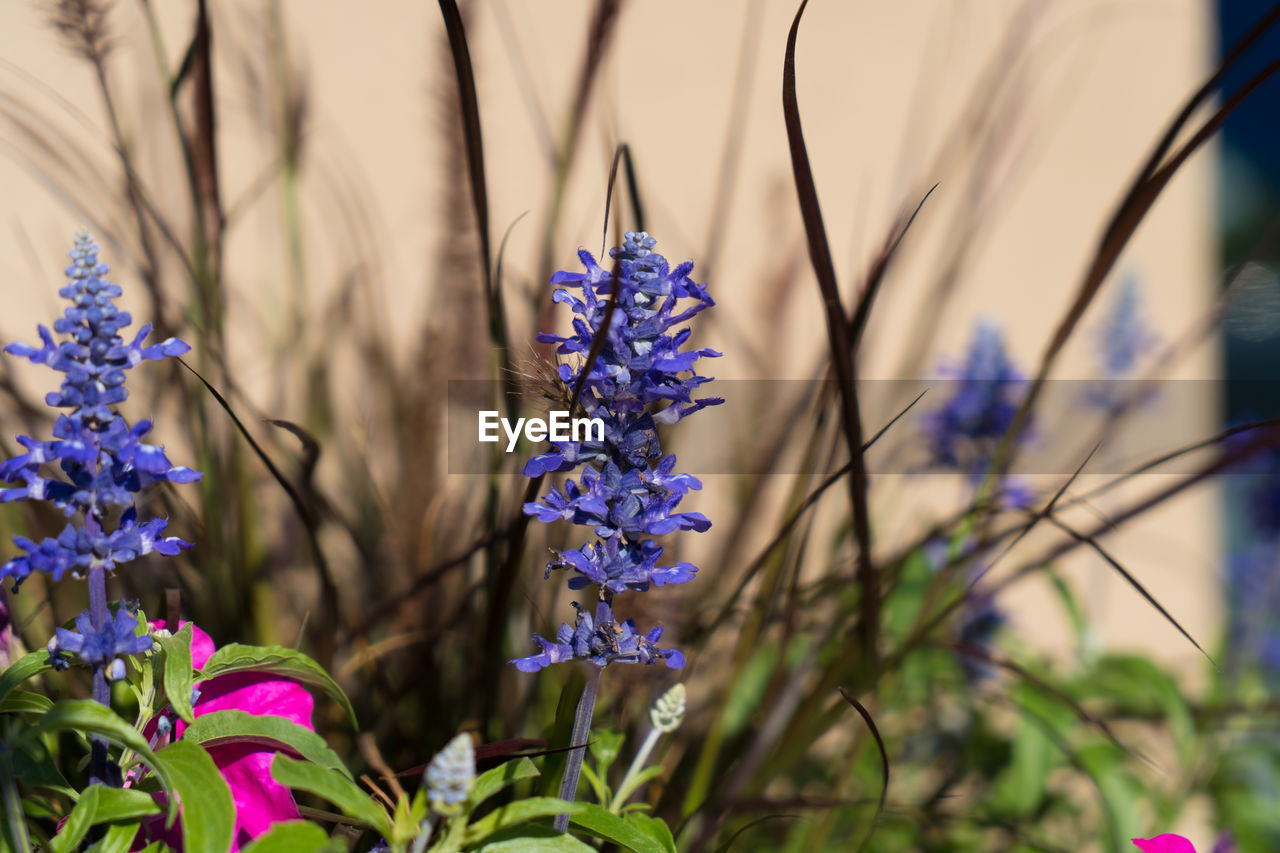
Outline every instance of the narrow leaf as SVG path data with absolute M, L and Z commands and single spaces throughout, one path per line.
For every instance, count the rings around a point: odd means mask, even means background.
M 188 853 L 226 853 L 233 840 L 236 812 L 231 792 L 213 760 L 202 746 L 192 741 L 178 740 L 156 754 L 157 768 L 163 768 L 174 782 L 169 788 L 181 803 L 183 848 Z
M 286 786 L 314 794 L 334 804 L 352 821 L 376 830 L 386 837 L 390 836 L 392 827 L 390 819 L 383 809 L 378 806 L 350 779 L 336 771 L 310 764 L 291 760 L 283 755 L 277 755 L 273 761 L 271 771 L 275 780 Z
M 44 650 L 37 650 L 29 653 L 15 662 L 0 675 L 0 700 L 4 700 L 16 686 L 26 680 L 51 668 L 48 662 L 48 652 Z
M 140 826 L 136 823 L 117 823 L 108 826 L 103 837 L 90 847 L 85 853 L 129 853 Z M 146 850 L 158 853 L 159 849 L 148 847 Z
M 496 832 L 505 828 L 526 823 L 535 819 L 566 814 L 574 815 L 589 807 L 585 803 L 571 803 L 558 798 L 548 797 L 529 797 L 500 807 L 467 826 L 464 837 L 464 845 L 472 845 L 484 840 Z
M 7 697 L 0 702 L 0 713 L 43 713 L 52 708 L 54 702 L 43 695 L 23 690 L 13 690 Z
M 191 702 L 191 696 L 194 683 L 194 670 L 192 665 L 191 648 L 194 627 L 189 622 L 171 637 L 157 637 L 165 653 L 165 660 L 163 674 L 165 692 L 170 705 L 183 721 L 190 724 L 195 720 Z
M 261 672 L 290 678 L 308 684 L 319 687 L 342 706 L 348 715 L 353 727 L 358 728 L 354 708 L 341 688 L 325 670 L 310 657 L 295 650 L 279 646 L 252 646 L 237 644 L 229 644 L 218 649 L 209 659 L 200 673 L 200 677 L 206 679 L 237 672 Z
M 202 715 L 183 734 L 184 739 L 202 743 L 206 748 L 227 743 L 250 743 L 289 752 L 327 769 L 336 770 L 351 779 L 350 772 L 342 761 L 316 733 L 285 718 L 272 715 L 253 715 L 237 710 L 225 710 Z
M 242 853 L 312 853 L 329 849 L 335 840 L 328 837 L 320 827 L 309 823 L 293 821 L 275 825 L 271 830 L 244 848 Z M 341 849 L 346 849 L 344 844 Z
M 519 781 L 539 776 L 539 772 L 531 760 L 525 756 L 505 763 L 482 774 L 477 778 L 470 792 L 469 799 L 473 805 L 478 805 L 503 789 Z
M 667 853 L 664 845 L 629 821 L 614 814 L 603 807 L 595 804 L 578 804 L 582 808 L 571 816 L 571 823 L 576 829 L 638 853 Z
M 154 769 L 162 785 L 168 790 L 174 790 L 174 781 L 167 764 L 158 760 L 157 754 L 152 751 L 147 741 L 138 731 L 108 708 L 92 700 L 62 700 L 42 716 L 34 731 L 38 733 L 64 731 L 70 731 L 85 735 L 98 735 L 132 750 Z M 177 814 L 177 802 L 171 797 L 169 809 L 170 820 Z M 218 776 L 219 785 L 222 779 Z

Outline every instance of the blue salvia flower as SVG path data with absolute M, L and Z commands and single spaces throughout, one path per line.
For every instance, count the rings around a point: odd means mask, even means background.
M 1248 662 L 1261 664 L 1263 670 L 1274 676 L 1280 675 L 1280 607 L 1280 549 L 1275 539 L 1254 544 L 1230 556 L 1227 565 L 1227 578 L 1230 644 L 1232 655 L 1236 663 Z
M 1002 332 L 994 323 L 983 321 L 977 325 L 963 367 L 945 370 L 946 375 L 953 377 L 954 393 L 940 408 L 925 417 L 924 428 L 933 467 L 954 470 L 966 474 L 976 483 L 983 477 L 1000 442 L 1013 424 L 1026 386 L 1024 375 L 1014 367 L 1006 351 Z M 1002 502 L 1008 506 L 1023 506 L 1032 498 L 1030 491 L 1015 481 L 1003 483 Z M 1020 440 L 1026 440 L 1030 429 L 1024 428 Z
M 1150 392 L 1136 399 L 1127 394 L 1120 380 L 1133 379 L 1140 359 L 1157 344 L 1159 338 L 1148 326 L 1143 315 L 1141 291 L 1136 277 L 1128 274 L 1119 283 L 1118 289 L 1100 326 L 1095 329 L 1098 361 L 1103 378 L 1101 382 L 1090 384 L 1084 397 L 1089 404 L 1104 411 L 1119 414 L 1127 408 L 1150 401 Z
M 120 657 L 150 647 L 146 636 L 135 636 L 136 619 L 122 607 L 112 618 L 106 606 L 105 577 L 120 565 L 151 552 L 172 555 L 192 545 L 180 538 L 162 536 L 168 521 L 159 517 L 140 521 L 134 499 L 140 491 L 157 482 L 187 483 L 200 479 L 199 472 L 172 464 L 161 447 L 142 442 L 152 425 L 145 420 L 131 426 L 112 408 L 127 399 L 126 372 L 143 361 L 181 355 L 190 347 L 174 337 L 153 346 L 143 345 L 152 328 L 145 324 L 129 343 L 120 334 L 133 320 L 113 303 L 122 290 L 104 278 L 108 271 L 91 237 L 82 230 L 76 234 L 67 284 L 59 293 L 72 303 L 54 325 L 54 332 L 67 337 L 59 343 L 45 326 L 39 326 L 40 348 L 13 342 L 4 351 L 65 374 L 59 390 L 46 395 L 47 405 L 67 410 L 56 417 L 52 440 L 42 441 L 21 435 L 18 440 L 27 452 L 0 464 L 0 479 L 22 485 L 0 491 L 0 502 L 38 499 L 81 519 L 68 524 L 58 537 L 36 542 L 20 535 L 13 538 L 22 553 L 0 566 L 0 581 L 11 580 L 15 591 L 32 572 L 45 572 L 55 583 L 67 575 L 89 578 L 90 608 L 76 620 L 77 632 L 59 628 L 50 653 L 72 652 L 95 668 L 95 698 L 100 692 L 97 677 L 122 673 Z M 122 510 L 114 524 L 110 520 L 116 509 Z M 46 468 L 56 466 L 60 476 Z
M 697 360 L 721 355 L 712 349 L 684 349 L 692 330 L 678 327 L 714 304 L 705 287 L 691 280 L 692 262 L 671 268 L 646 232 L 627 232 L 623 246 L 610 252 L 619 269 L 615 307 L 600 352 L 583 382 L 580 404 L 586 416 L 603 421 L 603 439 L 577 442 L 552 442 L 552 449 L 529 460 L 522 471 L 530 477 L 582 468 L 582 474 L 523 507 L 525 513 L 544 522 L 566 521 L 591 528 L 596 540 L 576 549 L 557 553 L 546 569 L 570 572 L 569 588 L 599 587 L 599 598 L 593 615 L 579 606 L 574 625 L 562 624 L 553 642 L 535 634 L 541 653 L 512 661 L 519 670 L 530 672 L 567 660 L 589 660 L 601 667 L 617 662 L 664 663 L 673 669 L 684 665 L 679 651 L 657 647 L 662 627 L 640 634 L 631 620 L 617 621 L 611 608 L 615 593 L 690 581 L 698 569 L 690 563 L 659 566 L 663 550 L 651 537 L 683 530 L 705 531 L 711 524 L 701 513 L 676 511 L 687 492 L 702 488 L 696 477 L 675 472 L 676 456 L 663 456 L 655 426 L 674 423 L 707 406 L 723 403 L 720 398 L 695 396 L 698 388 L 711 380 L 694 372 Z M 575 315 L 572 335 L 541 334 L 538 341 L 558 344 L 557 353 L 569 359 L 558 366 L 558 377 L 568 388 L 576 387 L 614 294 L 612 276 L 588 252 L 579 251 L 585 273 L 556 272 L 553 301 L 568 304 Z
M 1096 330 L 1101 366 L 1106 377 L 1112 379 L 1126 378 L 1133 374 L 1141 357 L 1154 347 L 1159 337 L 1148 327 L 1142 309 L 1142 294 L 1137 277 L 1131 274 L 1122 278 L 1109 310 L 1102 323 Z

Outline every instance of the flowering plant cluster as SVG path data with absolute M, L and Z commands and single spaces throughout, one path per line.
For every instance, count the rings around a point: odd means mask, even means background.
M 137 633 L 138 619 L 122 605 L 112 616 L 107 606 L 106 577 L 120 565 L 152 552 L 172 556 L 192 543 L 163 535 L 168 520 L 158 517 L 140 521 L 135 498 L 144 488 L 159 482 L 188 483 L 199 479 L 200 473 L 171 463 L 162 448 L 142 442 L 151 429 L 149 420 L 131 426 L 113 407 L 127 399 L 126 372 L 144 360 L 156 360 L 185 353 L 190 347 L 173 337 L 159 344 L 143 346 L 152 328 L 145 324 L 128 344 L 120 334 L 133 320 L 113 303 L 122 290 L 104 279 L 109 267 L 98 260 L 98 248 L 84 230 L 76 234 L 66 286 L 59 293 L 71 303 L 53 329 L 69 338 L 57 343 L 47 327 L 39 326 L 40 348 L 15 342 L 4 350 L 64 374 L 60 389 L 47 395 L 47 405 L 68 410 L 57 417 L 52 440 L 42 441 L 21 435 L 18 440 L 28 452 L 0 463 L 0 478 L 23 485 L 0 491 L 0 501 L 31 500 L 49 502 L 74 520 L 56 537 L 37 542 L 18 535 L 13 541 L 24 552 L 0 566 L 0 580 L 12 580 L 14 592 L 33 571 L 45 573 L 56 583 L 69 571 L 75 578 L 87 578 L 90 607 L 75 619 L 76 630 L 59 628 L 48 646 L 52 664 L 65 668 L 67 654 L 74 654 L 93 668 L 94 698 L 102 704 L 108 703 L 108 680 L 125 677 L 124 657 L 150 650 L 152 642 L 145 632 Z M 106 772 L 103 744 L 95 745 L 95 777 Z M 56 463 L 65 479 L 45 475 L 45 466 Z
M 540 334 L 538 341 L 557 344 L 557 353 L 575 360 L 558 365 L 557 378 L 567 389 L 581 389 L 578 401 L 588 417 L 600 419 L 606 425 L 602 441 L 554 442 L 552 449 L 527 461 L 523 472 L 530 477 L 582 468 L 582 474 L 523 507 L 525 513 L 547 523 L 566 521 L 590 528 L 597 540 L 557 554 L 546 566 L 546 578 L 556 569 L 570 572 L 569 588 L 598 587 L 594 615 L 575 602 L 575 624 L 562 624 L 553 641 L 534 634 L 541 652 L 512 661 L 520 671 L 533 672 L 566 660 L 585 659 L 600 667 L 619 662 L 684 666 L 681 652 L 658 647 L 662 626 L 640 634 L 631 619 L 618 623 L 613 612 L 613 596 L 626 591 L 688 582 L 698 570 L 690 562 L 659 566 L 664 550 L 652 537 L 683 530 L 705 531 L 711 524 L 701 513 L 675 511 L 687 492 L 702 488 L 696 477 L 675 472 L 676 456 L 662 453 L 656 426 L 675 423 L 707 406 L 724 402 L 715 397 L 694 397 L 697 389 L 710 380 L 694 372 L 697 360 L 721 355 L 712 349 L 682 349 L 691 336 L 690 328 L 675 329 L 714 304 L 704 285 L 693 282 L 691 261 L 672 268 L 654 249 L 656 240 L 644 232 L 627 232 L 623 246 L 610 252 L 617 265 L 616 276 L 602 268 L 586 250 L 579 253 L 585 273 L 557 272 L 552 278 L 555 303 L 567 303 L 575 315 L 572 335 Z

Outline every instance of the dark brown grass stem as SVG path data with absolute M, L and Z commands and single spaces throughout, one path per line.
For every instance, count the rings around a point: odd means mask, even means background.
M 125 174 L 127 202 L 133 215 L 143 255 L 140 273 L 152 301 L 152 314 L 158 324 L 163 322 L 165 301 L 158 279 L 159 262 L 152 242 L 139 184 L 130 156 L 130 149 L 125 139 L 112 91 L 107 79 L 106 60 L 109 50 L 109 41 L 106 31 L 106 18 L 111 4 L 84 0 L 66 0 L 58 5 L 53 24 L 92 67 L 108 120 L 114 147 Z
M 597 0 L 588 31 L 584 53 L 569 111 L 565 116 L 560 145 L 556 158 L 552 188 L 552 196 L 543 233 L 541 255 L 537 269 L 539 287 L 545 285 L 552 272 L 552 258 L 569 175 L 581 135 L 582 119 L 604 59 L 612 43 L 612 39 L 624 0 Z M 548 300 L 536 314 L 535 331 L 550 325 L 551 304 Z
M 1169 155 L 1174 142 L 1198 107 L 1204 103 L 1228 70 L 1248 48 L 1280 19 L 1280 4 L 1276 4 L 1228 53 L 1216 70 L 1188 100 L 1157 143 L 1143 168 L 1129 188 L 1105 229 L 1072 304 L 1060 322 L 1045 349 L 1036 375 L 995 455 L 992 466 L 993 474 L 1000 475 L 1007 471 L 1017 453 L 1017 443 L 1057 358 L 1122 251 L 1160 195 L 1186 160 L 1208 140 L 1246 99 L 1280 69 L 1280 59 L 1273 59 L 1224 101 L 1185 144 Z
M 993 596 L 1052 562 L 1107 533 L 1114 531 L 1127 522 L 1215 475 L 1227 470 L 1249 456 L 1267 447 L 1275 447 L 1280 439 L 1280 424 L 1273 422 L 1271 427 L 1236 452 L 1221 455 L 1193 474 L 1147 496 L 1116 513 L 1104 522 L 1083 534 L 1072 534 L 1070 538 L 1048 549 L 1038 556 L 1024 563 L 1010 574 L 992 585 L 990 592 Z M 913 632 L 891 656 L 890 660 L 895 666 L 921 642 L 940 626 L 964 603 L 971 589 L 971 585 L 963 593 L 946 604 L 930 619 Z
M 730 616 L 732 602 L 737 601 L 747 586 L 771 554 L 786 541 L 803 516 L 813 507 L 829 488 L 848 475 L 852 467 L 851 461 L 828 476 L 811 492 L 805 497 L 787 518 L 774 536 L 749 564 L 733 594 L 727 599 L 728 603 L 706 630 L 710 634 Z M 864 453 L 902 417 L 921 400 L 926 392 L 922 392 L 918 396 L 865 443 L 863 447 Z
M 510 344 L 504 306 L 494 282 L 485 163 L 478 97 L 472 64 L 463 23 L 456 0 L 439 0 L 456 75 L 472 203 L 476 224 L 490 337 L 499 360 L 499 376 L 508 399 L 518 399 L 519 391 L 510 360 Z
M 206 0 L 198 0 L 196 30 L 193 40 L 191 74 L 194 124 L 189 142 L 190 161 L 196 198 L 195 210 L 199 243 L 196 255 L 205 271 L 211 300 L 216 300 L 216 322 L 209 325 L 220 330 L 223 311 L 223 296 L 220 285 L 222 264 L 224 216 L 219 187 L 217 138 L 212 51 L 212 34 Z
M 734 192 L 736 187 L 742 148 L 747 138 L 744 128 L 748 114 L 750 83 L 754 72 L 763 19 L 760 13 L 760 0 L 750 0 L 743 18 L 743 31 L 724 143 L 719 159 L 720 166 L 716 181 L 710 218 L 710 228 L 701 258 L 701 265 L 707 280 L 715 280 L 713 275 L 732 217 Z
M 868 489 L 858 397 L 855 382 L 857 374 L 855 356 L 848 334 L 847 321 L 840 299 L 835 272 L 800 121 L 795 74 L 795 50 L 799 25 L 808 0 L 801 1 L 789 33 L 784 57 L 782 96 L 793 172 L 813 266 L 823 298 L 827 322 L 828 341 L 840 395 L 844 435 L 852 464 L 848 478 L 858 553 L 856 578 L 860 591 L 858 630 L 860 655 L 868 678 L 873 680 L 877 665 L 879 597 L 871 550 L 872 546 L 867 493 Z
M 314 633 L 318 661 L 327 668 L 331 667 L 335 640 L 335 630 L 340 612 L 337 588 L 331 569 L 319 542 L 317 516 L 290 479 L 281 472 L 274 462 L 243 424 L 228 402 L 209 381 L 179 357 L 178 362 L 198 379 L 231 420 L 235 427 L 287 495 L 303 526 L 316 566 L 321 588 L 321 611 L 319 619 L 322 629 Z
M 852 695 L 845 688 L 840 687 L 839 692 L 846 702 L 855 709 L 864 721 L 876 744 L 881 760 L 883 784 L 878 800 L 876 813 L 871 822 L 871 826 L 860 842 L 857 849 L 861 851 L 874 833 L 876 824 L 880 817 L 884 813 L 890 784 L 890 763 L 884 741 L 869 711 Z

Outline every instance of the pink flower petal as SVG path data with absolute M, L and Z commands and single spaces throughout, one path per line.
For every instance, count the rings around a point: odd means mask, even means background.
M 1166 833 L 1147 839 L 1132 839 L 1133 844 L 1146 853 L 1196 853 L 1195 848 L 1189 840 L 1179 835 Z
M 291 791 L 271 778 L 270 766 L 276 752 L 254 744 L 233 743 L 206 748 L 230 789 L 236 810 L 235 834 L 232 849 L 233 853 L 277 823 L 302 819 Z M 311 716 L 315 702 L 308 691 L 292 680 L 263 673 L 242 672 L 217 677 L 198 683 L 199 696 L 192 707 L 196 717 L 218 711 L 235 710 L 258 716 L 277 715 L 314 732 Z M 201 668 L 212 655 L 215 648 L 210 636 L 193 624 L 192 659 L 195 668 Z M 180 738 L 187 728 L 183 721 L 175 718 L 173 737 Z M 158 720 L 152 720 L 143 731 L 144 737 L 150 739 L 157 730 Z M 164 829 L 162 819 L 149 835 L 155 837 Z M 172 845 L 180 836 L 174 829 L 166 840 Z M 152 628 L 164 628 L 164 620 L 151 622 Z
M 236 809 L 236 829 L 233 850 L 264 833 L 277 822 L 302 819 L 290 790 L 276 782 L 270 774 L 270 766 L 276 752 L 251 745 L 242 743 L 223 745 L 208 750 L 230 788 Z

